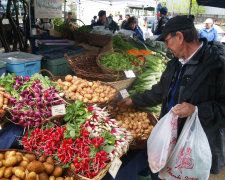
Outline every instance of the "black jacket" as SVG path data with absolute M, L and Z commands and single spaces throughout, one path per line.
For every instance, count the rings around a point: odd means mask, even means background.
M 169 18 L 167 16 L 163 16 L 159 21 L 157 26 L 154 32 L 154 35 L 158 35 L 162 34 L 162 32 L 164 28 L 166 23 L 168 22 Z
M 225 163 L 225 46 L 218 42 L 208 42 L 204 38 L 204 43 L 202 48 L 194 55 L 195 59 L 198 59 L 198 63 L 197 68 L 187 82 L 186 82 L 184 91 L 181 95 L 181 102 L 187 102 L 197 106 L 199 114 L 198 115 L 202 126 L 208 138 L 212 154 L 212 162 L 211 173 L 216 174 L 224 167 Z M 133 104 L 140 106 L 154 106 L 158 104 L 162 103 L 161 117 L 167 113 L 168 99 L 170 92 L 172 79 L 179 66 L 180 61 L 179 63 L 178 59 L 174 58 L 168 64 L 166 69 L 161 78 L 160 82 L 152 87 L 152 90 L 148 90 L 141 94 L 137 94 L 132 98 Z M 180 133 L 185 123 L 186 119 L 178 119 L 178 134 Z
M 119 27 L 115 21 L 110 18 L 107 18 L 107 20 L 106 24 L 104 24 L 100 21 L 98 20 L 96 23 L 92 24 L 92 28 L 94 26 L 105 26 L 105 28 L 109 28 L 109 30 L 113 32 L 113 33 L 118 30 L 119 30 Z

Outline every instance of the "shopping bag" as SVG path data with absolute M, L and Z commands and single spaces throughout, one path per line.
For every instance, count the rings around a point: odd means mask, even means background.
M 196 107 L 194 114 L 187 119 L 181 133 L 179 137 L 176 145 L 165 167 L 160 171 L 159 176 L 162 179 L 171 180 L 178 179 L 187 180 L 185 179 L 196 180 L 207 180 L 209 177 L 212 160 L 212 156 L 208 140 L 204 131 L 200 123 L 198 115 L 198 108 Z
M 178 116 L 174 115 L 170 110 L 165 116 L 161 118 L 154 128 L 147 142 L 148 161 L 149 163 L 150 168 L 153 173 L 159 172 L 165 165 L 172 151 L 175 146 L 177 139 L 177 122 Z

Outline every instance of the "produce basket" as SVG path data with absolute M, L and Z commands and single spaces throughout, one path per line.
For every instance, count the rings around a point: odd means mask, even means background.
M 128 69 L 124 69 L 116 70 L 108 68 L 104 66 L 100 63 L 100 58 L 107 54 L 108 53 L 112 53 L 117 51 L 118 52 L 125 55 L 124 56 L 128 55 L 126 54 L 121 50 L 119 49 L 114 49 L 110 51 L 109 51 L 106 53 L 102 53 L 98 55 L 97 60 L 97 64 L 103 73 L 113 74 L 122 77 L 122 79 L 126 79 L 126 77 L 124 71 L 126 70 L 130 70 Z M 142 69 L 144 68 L 146 63 L 146 59 L 145 57 L 140 55 L 141 56 L 136 56 L 136 58 L 142 57 L 143 58 L 143 62 L 139 64 L 138 64 Z M 137 77 L 141 72 L 137 70 L 134 71 L 134 72 Z M 133 63 L 136 67 L 136 65 L 131 59 L 131 63 Z
M 126 79 L 117 81 L 110 82 L 106 82 L 106 84 L 110 85 L 119 91 L 123 89 L 129 88 L 133 83 L 134 82 L 136 78 L 128 78 L 130 79 Z
M 75 177 L 76 180 L 100 180 L 105 176 L 109 169 L 112 163 L 111 161 L 105 168 L 106 169 L 101 170 L 99 174 L 93 178 L 92 179 L 79 175 L 73 170 L 70 168 L 66 169 L 65 174 L 66 176 Z
M 65 54 L 65 58 L 66 58 L 70 66 L 70 67 L 73 71 L 78 77 L 93 81 L 96 80 L 98 80 L 106 82 L 110 82 L 118 80 L 122 79 L 119 77 L 121 76 L 114 75 L 107 73 L 102 73 L 101 69 L 98 66 L 96 62 L 97 56 L 99 55 L 86 55 L 74 56 L 70 58 Z
M 103 47 L 109 45 L 113 46 L 112 45 L 112 37 L 105 35 L 94 34 L 90 34 L 89 37 L 89 44 L 95 46 Z
M 148 128 L 151 126 L 153 126 L 152 128 L 156 125 L 158 121 L 154 115 L 151 112 L 147 111 L 136 110 L 133 108 L 124 109 L 121 111 L 116 107 L 116 103 L 111 106 L 108 106 L 107 108 L 111 113 L 113 118 L 114 118 L 119 121 L 120 125 L 122 121 L 122 125 L 121 126 L 125 128 L 129 131 L 132 133 L 134 133 L 130 129 L 132 125 L 132 123 L 129 123 L 128 126 L 129 126 L 128 129 L 127 129 L 125 119 L 123 113 L 133 114 L 135 113 L 147 113 L 147 119 L 149 119 L 148 125 L 147 129 Z M 141 133 L 141 136 L 136 137 L 132 137 L 135 139 L 131 142 L 130 146 L 130 149 L 145 149 L 147 146 L 147 140 L 150 134 L 150 132 L 146 132 L 148 133 Z M 143 117 L 137 117 L 139 116 L 134 117 L 133 115 L 131 117 L 134 119 L 130 119 L 130 122 L 134 122 L 136 127 L 140 122 L 142 125 L 143 121 L 139 120 Z M 138 121 L 140 121 L 136 123 L 134 118 L 138 118 Z M 118 116 L 120 116 L 124 118 L 124 119 L 120 120 Z M 137 128 L 139 127 L 134 128 L 134 126 L 132 127 L 134 131 L 137 129 L 135 128 L 139 129 Z M 145 127 L 141 127 L 145 130 L 144 131 L 146 130 Z M 146 125 L 146 122 L 145 123 Z
M 64 80 L 65 78 L 65 76 L 54 76 L 49 70 L 45 69 L 42 69 L 37 73 L 42 74 L 40 73 L 45 72 L 49 74 L 50 76 L 50 80 L 53 81 L 58 81 L 56 80 L 60 79 Z

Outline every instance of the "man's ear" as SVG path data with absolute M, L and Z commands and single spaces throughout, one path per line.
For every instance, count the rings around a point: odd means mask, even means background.
M 178 31 L 176 33 L 176 37 L 179 43 L 182 44 L 184 40 L 184 37 L 182 33 Z

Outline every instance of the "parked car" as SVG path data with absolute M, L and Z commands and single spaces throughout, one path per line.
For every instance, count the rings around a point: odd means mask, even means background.
M 225 33 L 223 29 L 219 26 L 214 24 L 215 25 L 213 25 L 217 32 L 218 36 L 218 41 L 220 41 L 221 42 L 223 38 Z M 205 24 L 203 23 L 199 24 L 195 24 L 195 26 L 198 31 L 199 32 L 201 32 L 199 31 L 205 27 Z

